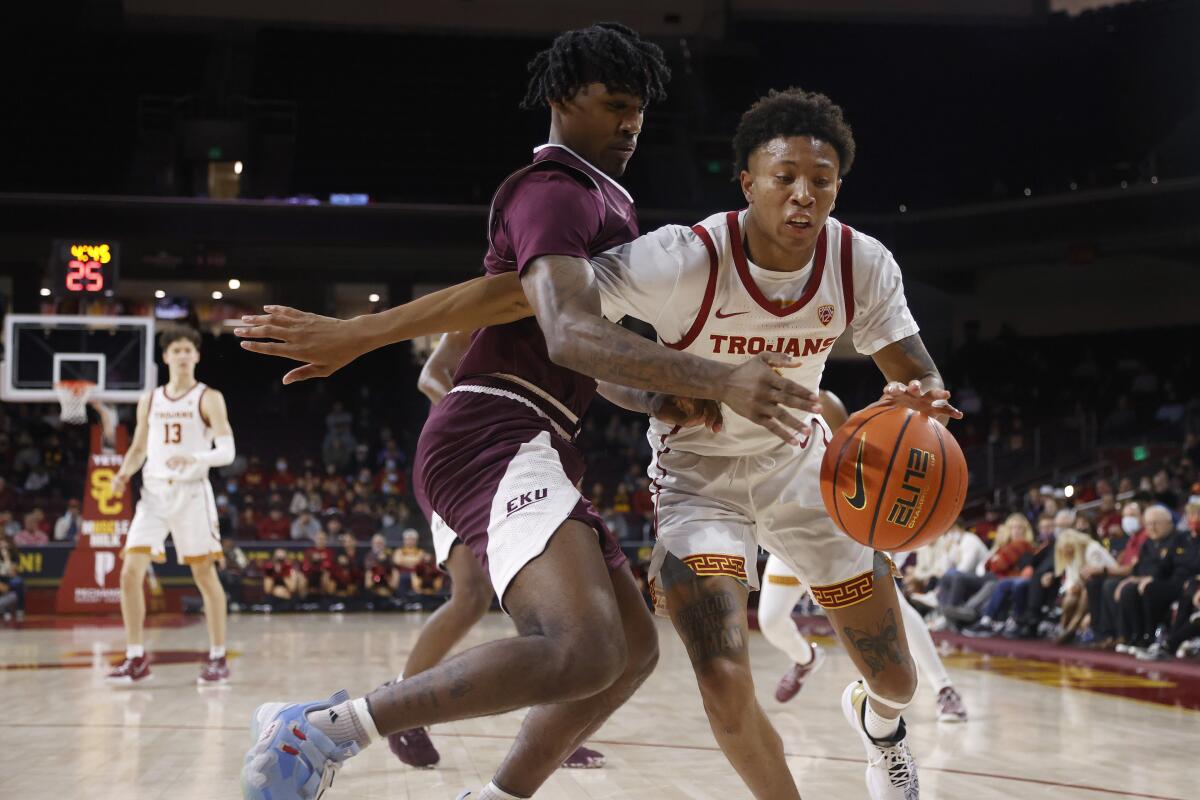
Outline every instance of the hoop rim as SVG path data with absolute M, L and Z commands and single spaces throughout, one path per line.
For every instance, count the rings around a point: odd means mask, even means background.
M 93 389 L 98 385 L 96 381 L 82 380 L 61 380 L 54 383 L 55 390 L 61 390 L 70 392 L 78 395 L 85 394 L 88 390 Z

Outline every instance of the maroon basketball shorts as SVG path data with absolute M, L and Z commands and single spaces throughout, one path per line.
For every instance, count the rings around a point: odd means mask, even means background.
M 569 442 L 553 432 L 551 423 L 509 398 L 467 393 L 450 393 L 434 408 L 421 434 L 415 460 L 414 483 L 431 516 L 435 513 L 473 552 L 490 575 L 495 592 L 503 604 L 505 590 L 522 568 L 541 554 L 558 528 L 568 519 L 575 519 L 595 528 L 608 568 L 615 569 L 627 561 L 617 542 L 587 498 L 577 489 L 585 470 L 584 456 Z

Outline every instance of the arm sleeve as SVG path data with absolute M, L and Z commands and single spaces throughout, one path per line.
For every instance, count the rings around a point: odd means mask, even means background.
M 537 170 L 523 176 L 508 198 L 503 208 L 498 210 L 506 237 L 512 249 L 520 275 L 535 258 L 546 255 L 572 256 L 587 259 L 590 255 L 590 247 L 601 228 L 603 216 L 597 191 L 569 174 L 556 170 Z
M 236 452 L 233 435 L 216 436 L 212 449 L 194 455 L 195 461 L 188 467 L 181 471 L 180 479 L 185 480 L 195 480 L 205 477 L 209 468 L 225 466 L 233 462 L 236 456 Z
M 851 324 L 853 345 L 861 354 L 871 355 L 890 344 L 917 333 L 919 328 L 908 307 L 904 293 L 902 276 L 898 265 L 890 252 L 876 241 L 868 239 L 862 244 L 856 235 L 855 242 L 856 248 L 854 273 L 855 303 L 855 315 Z
M 664 318 L 675 313 L 673 300 L 681 286 L 684 274 L 700 273 L 695 267 L 700 267 L 706 280 L 708 256 L 703 244 L 691 230 L 682 226 L 668 225 L 594 257 L 591 262 L 601 296 L 602 314 L 614 323 L 628 315 L 649 323 L 657 328 Z M 693 317 L 704 294 L 702 285 L 691 309 Z M 680 298 L 684 305 L 692 306 L 692 297 Z

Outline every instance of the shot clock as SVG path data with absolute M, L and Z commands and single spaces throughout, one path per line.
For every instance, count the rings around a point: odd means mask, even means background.
M 53 241 L 50 260 L 51 285 L 56 294 L 79 295 L 101 295 L 107 291 L 115 291 L 119 264 L 119 243 L 100 240 L 80 240 L 62 239 Z

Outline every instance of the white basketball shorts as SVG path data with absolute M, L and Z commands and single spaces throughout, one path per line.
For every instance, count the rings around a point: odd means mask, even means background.
M 211 483 L 207 480 L 177 481 L 148 478 L 143 483 L 141 495 L 126 540 L 123 552 L 144 552 L 160 563 L 165 561 L 165 542 L 167 535 L 171 536 L 179 563 L 194 564 L 220 555 L 222 551 L 216 505 Z

